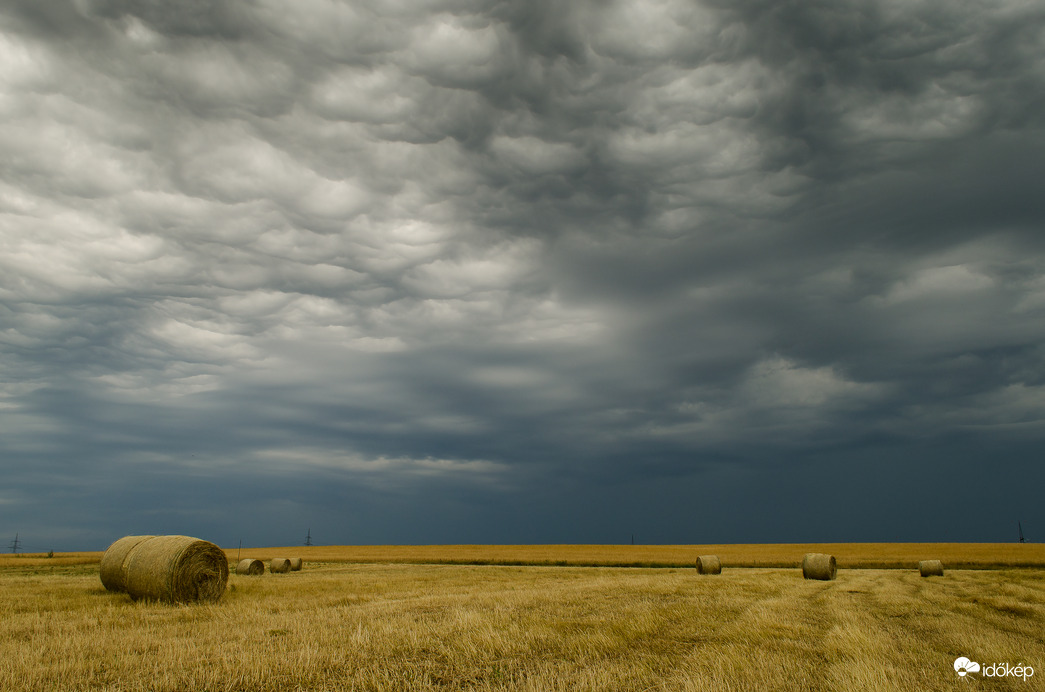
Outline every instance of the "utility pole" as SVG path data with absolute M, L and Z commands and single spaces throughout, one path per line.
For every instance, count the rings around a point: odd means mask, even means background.
M 20 543 L 17 532 L 16 535 L 9 547 L 13 553 L 17 554 L 20 548 Z
M 313 546 L 310 533 L 310 529 L 309 527 L 305 543 L 304 545 L 307 546 Z

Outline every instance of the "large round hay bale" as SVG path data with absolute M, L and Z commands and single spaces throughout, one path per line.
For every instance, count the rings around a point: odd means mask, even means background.
M 831 555 L 818 553 L 810 553 L 805 555 L 802 564 L 803 577 L 806 579 L 829 580 L 835 579 L 837 570 L 835 557 Z
M 154 537 L 150 535 L 131 535 L 119 539 L 112 543 L 104 553 L 99 566 L 101 582 L 106 590 L 118 592 L 124 592 L 124 562 L 127 556 L 134 547 L 140 543 Z
M 242 575 L 255 576 L 264 574 L 265 569 L 264 564 L 261 560 L 257 559 L 246 558 L 240 561 L 236 568 L 236 575 Z
M 286 573 L 291 571 L 291 564 L 289 558 L 274 558 L 270 561 L 269 568 L 271 573 Z
M 919 570 L 921 577 L 938 576 L 943 576 L 944 574 L 942 563 L 940 560 L 924 560 L 919 562 Z
M 176 603 L 204 601 L 217 601 L 225 592 L 229 575 L 229 565 L 225 553 L 214 543 L 187 536 L 173 535 L 152 537 L 136 545 L 130 552 L 124 562 L 124 584 L 126 592 L 134 599 L 146 598 Z
M 303 560 L 299 556 L 294 558 L 290 558 L 290 563 L 291 571 L 301 571 L 303 564 Z
M 696 568 L 699 574 L 721 574 L 721 562 L 717 555 L 705 555 L 703 556 L 698 556 L 696 560 Z

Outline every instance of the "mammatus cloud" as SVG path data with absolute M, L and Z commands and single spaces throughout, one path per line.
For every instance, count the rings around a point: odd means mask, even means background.
M 141 531 L 183 530 L 185 520 L 239 534 L 231 509 L 276 496 L 294 523 L 324 522 L 337 541 L 617 541 L 625 525 L 642 524 L 653 541 L 818 539 L 816 528 L 791 518 L 770 494 L 865 487 L 879 504 L 905 503 L 941 476 L 1040 474 L 1029 462 L 1042 435 L 1045 265 L 1040 229 L 1045 63 L 1039 48 L 1045 12 L 1029 4 L 714 2 L 327 2 L 24 2 L 0 9 L 0 449 L 10 486 L 0 498 L 3 522 L 34 521 L 58 541 L 102 543 L 121 521 L 89 509 L 125 501 Z M 1008 498 L 953 530 L 909 511 L 885 528 L 858 504 L 841 508 L 838 538 L 996 539 L 1021 499 Z M 688 498 L 699 488 L 726 517 L 699 540 L 684 527 L 705 522 Z M 868 481 L 900 462 L 917 470 L 900 489 Z M 943 494 L 929 506 L 939 516 L 954 517 L 959 503 Z M 289 542 L 275 525 L 258 529 L 257 543 Z

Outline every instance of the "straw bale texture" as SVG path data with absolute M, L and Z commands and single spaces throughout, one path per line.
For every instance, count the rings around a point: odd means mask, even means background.
M 294 558 L 290 558 L 290 563 L 291 571 L 301 571 L 303 564 L 303 560 L 299 556 Z
M 269 568 L 271 573 L 286 573 L 292 570 L 289 558 L 273 558 L 270 562 Z
M 705 555 L 703 556 L 698 556 L 696 560 L 696 567 L 699 574 L 721 574 L 721 562 L 717 555 Z
M 225 592 L 229 575 L 229 568 L 226 554 L 214 543 L 187 536 L 173 535 L 152 537 L 136 545 L 130 552 L 124 562 L 124 586 L 127 593 L 134 599 L 146 598 L 175 603 L 206 601 L 217 601 Z
M 261 560 L 257 559 L 246 558 L 239 562 L 236 569 L 236 575 L 242 575 L 255 576 L 264 574 L 265 569 L 264 564 Z
M 819 553 L 810 553 L 805 555 L 802 564 L 803 577 L 806 579 L 829 580 L 835 579 L 837 571 L 835 556 Z
M 924 560 L 919 562 L 919 572 L 922 577 L 935 576 L 943 576 L 944 574 L 942 562 L 939 560 Z
M 101 582 L 106 590 L 118 592 L 124 592 L 124 563 L 127 556 L 134 547 L 140 543 L 154 537 L 150 535 L 131 535 L 119 539 L 113 542 L 104 553 L 99 566 Z

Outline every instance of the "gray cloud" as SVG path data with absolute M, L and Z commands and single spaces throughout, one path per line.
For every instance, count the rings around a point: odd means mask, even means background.
M 337 542 L 623 541 L 636 530 L 649 541 L 743 540 L 1007 539 L 1014 512 L 1045 526 L 1026 491 L 1041 474 L 1031 461 L 1044 429 L 1045 260 L 1041 239 L 1045 63 L 1038 50 L 1045 12 L 1028 4 L 712 2 L 324 2 L 181 3 L 78 1 L 9 3 L 0 13 L 0 94 L 0 454 L 8 484 L 0 494 L 0 525 L 56 545 L 99 547 L 122 530 L 194 532 L 263 544 L 298 542 L 298 524 Z M 813 491 L 848 498 L 862 488 L 868 499 L 839 504 L 835 534 L 803 522 L 788 507 Z M 1023 478 L 1013 497 L 992 496 L 972 518 L 956 478 L 998 482 Z M 254 503 L 283 506 L 281 520 L 254 528 L 236 518 Z M 889 522 L 870 515 L 884 505 L 901 507 Z M 914 509 L 919 493 L 933 494 L 932 512 Z M 707 515 L 692 505 L 695 493 L 711 498 Z M 879 479 L 909 473 L 902 487 Z

